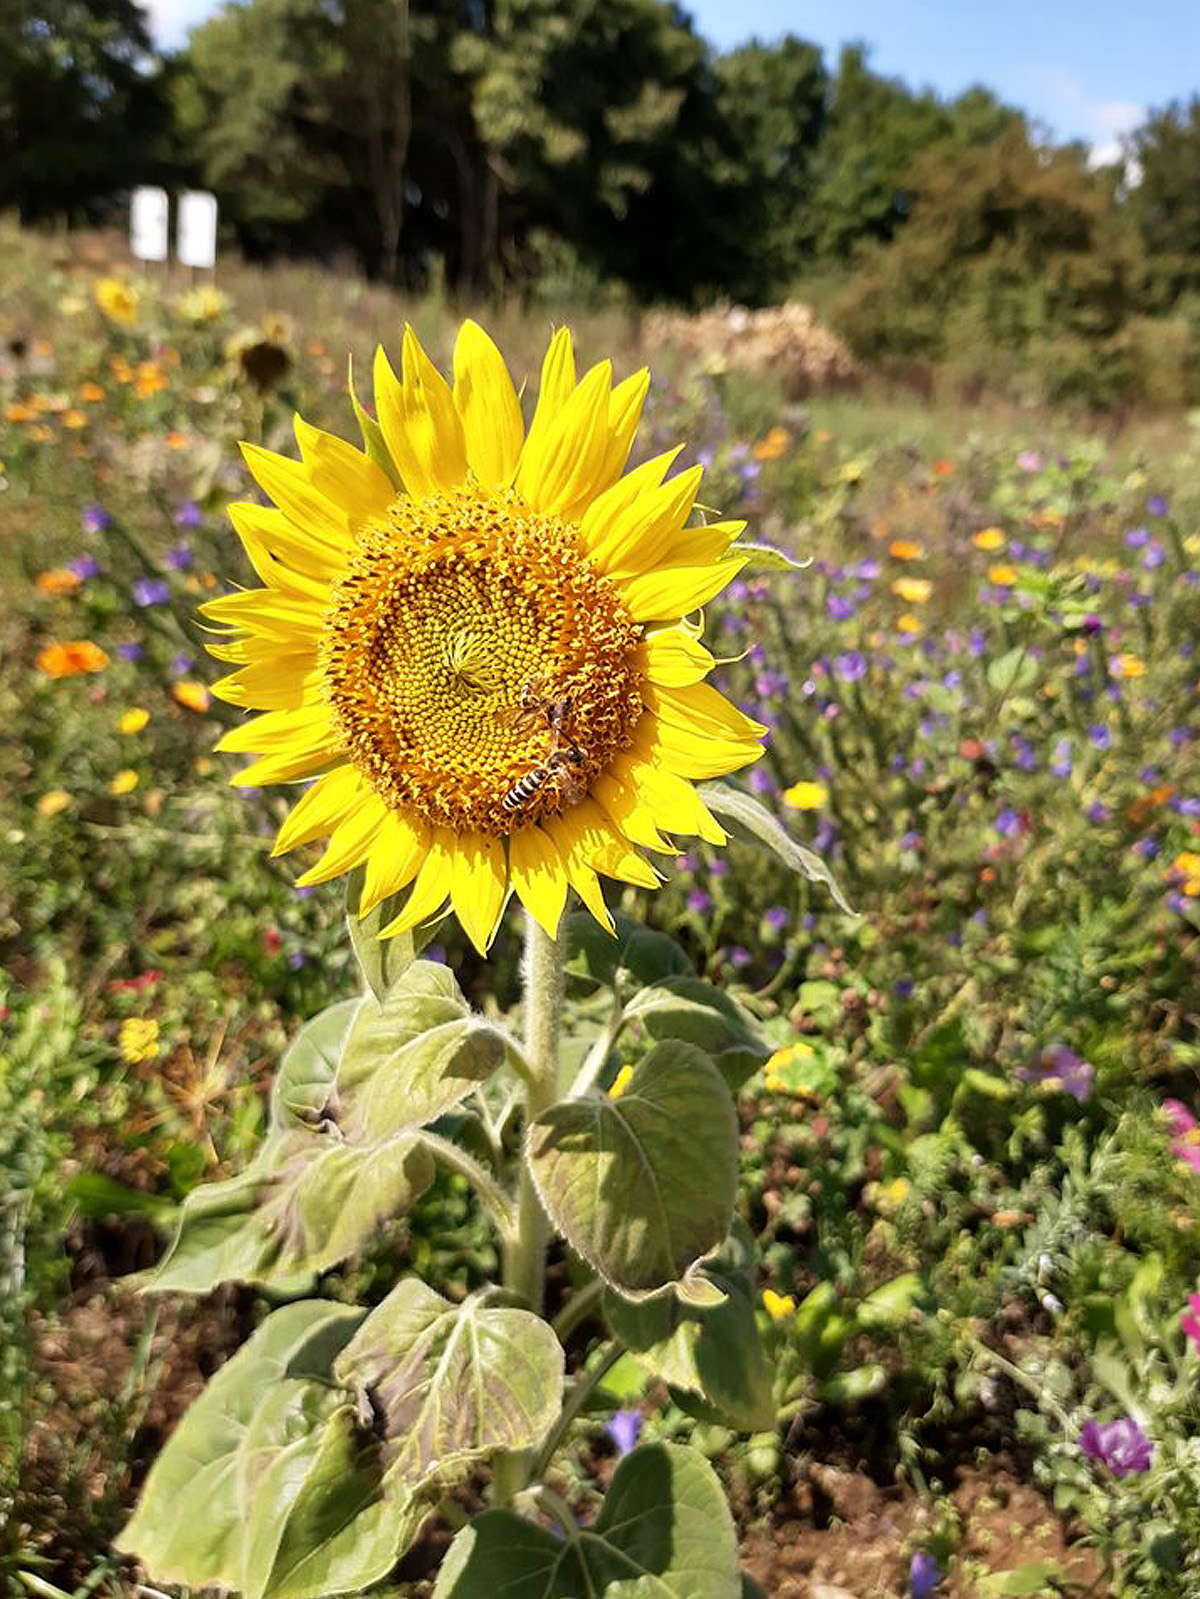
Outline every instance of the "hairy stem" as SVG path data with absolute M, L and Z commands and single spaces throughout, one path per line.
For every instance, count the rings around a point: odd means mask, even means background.
M 564 987 L 564 967 L 562 945 L 548 935 L 527 915 L 524 969 L 525 1058 L 530 1071 L 524 1082 L 524 1107 L 526 1127 L 558 1098 L 559 1048 Z M 536 1193 L 526 1159 L 521 1159 L 517 1195 L 516 1224 L 504 1248 L 503 1286 L 540 1315 L 543 1309 L 546 1254 L 550 1227 Z M 498 1456 L 493 1471 L 493 1503 L 507 1506 L 529 1481 L 531 1460 L 528 1451 Z

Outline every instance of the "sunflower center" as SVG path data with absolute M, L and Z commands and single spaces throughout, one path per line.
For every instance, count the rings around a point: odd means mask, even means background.
M 575 526 L 531 513 L 514 493 L 494 495 L 472 487 L 415 501 L 401 499 L 358 534 L 358 548 L 333 593 L 321 661 L 328 698 L 351 759 L 387 804 L 458 832 L 506 834 L 566 809 L 585 795 L 593 779 L 630 743 L 641 711 L 641 629 L 628 617 L 613 587 L 584 560 Z

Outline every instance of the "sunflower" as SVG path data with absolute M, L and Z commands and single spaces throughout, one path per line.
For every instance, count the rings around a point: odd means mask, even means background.
M 266 713 L 228 734 L 217 748 L 259 756 L 232 780 L 242 786 L 313 779 L 280 829 L 275 854 L 327 837 L 324 855 L 299 881 L 313 886 L 363 865 L 360 915 L 407 887 L 410 895 L 383 935 L 409 931 L 450 905 L 477 949 L 485 952 L 512 891 L 553 937 L 571 888 L 611 932 L 598 874 L 650 889 L 661 880 L 641 850 L 675 853 L 675 834 L 723 844 L 726 836 L 689 781 L 728 774 L 758 757 L 764 730 L 704 681 L 714 664 L 691 619 L 746 563 L 734 545 L 743 522 L 687 526 L 702 475 L 698 466 L 667 477 L 679 448 L 625 473 L 650 378 L 645 370 L 615 385 L 606 360 L 577 381 L 571 336 L 563 329 L 551 339 L 529 432 L 503 358 L 483 329 L 468 320 L 457 337 L 451 387 L 406 328 L 401 380 L 380 349 L 374 371 L 377 424 L 361 413 L 366 452 L 295 419 L 300 461 L 244 445 L 248 467 L 275 505 L 234 504 L 230 515 L 263 587 L 227 595 L 202 608 L 225 637 L 212 652 L 237 668 L 214 687 L 227 702 Z

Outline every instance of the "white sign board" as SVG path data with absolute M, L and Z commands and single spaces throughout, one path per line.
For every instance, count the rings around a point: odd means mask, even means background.
M 212 269 L 215 265 L 218 204 L 214 195 L 206 191 L 187 191 L 181 195 L 178 206 L 176 232 L 176 254 L 180 263 L 188 267 Z
M 168 197 L 165 190 L 156 186 L 140 186 L 132 192 L 130 219 L 130 246 L 132 255 L 139 260 L 162 262 L 168 257 Z

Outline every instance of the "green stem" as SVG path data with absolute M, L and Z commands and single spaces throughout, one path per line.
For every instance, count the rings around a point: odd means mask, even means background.
M 525 1057 L 531 1071 L 525 1085 L 525 1120 L 527 1128 L 558 1097 L 559 1042 L 564 984 L 562 946 L 543 932 L 532 917 L 527 917 L 524 978 L 525 986 Z M 519 1181 L 516 1231 L 505 1253 L 503 1284 L 540 1315 L 543 1303 L 546 1248 L 550 1229 L 530 1175 L 527 1161 L 522 1161 Z
M 564 988 L 563 945 L 550 937 L 527 915 L 524 969 L 525 1057 L 530 1073 L 524 1081 L 525 1128 L 558 1098 L 559 1050 Z M 527 1156 L 521 1156 L 515 1227 L 504 1245 L 503 1286 L 538 1314 L 542 1314 L 549 1225 L 532 1181 Z M 507 1506 L 530 1480 L 530 1452 L 513 1452 L 497 1457 L 493 1473 L 493 1504 Z
M 623 1345 L 615 1340 L 596 1364 L 580 1377 L 570 1391 L 558 1421 L 536 1458 L 531 1474 L 532 1478 L 540 1478 L 549 1467 L 564 1439 L 571 1424 L 583 1409 L 604 1378 L 625 1352 Z
M 465 1178 L 474 1188 L 484 1206 L 491 1214 L 506 1242 L 516 1235 L 516 1219 L 510 1198 L 483 1165 L 461 1147 L 437 1134 L 425 1132 L 422 1139 L 430 1151 L 442 1164 Z

